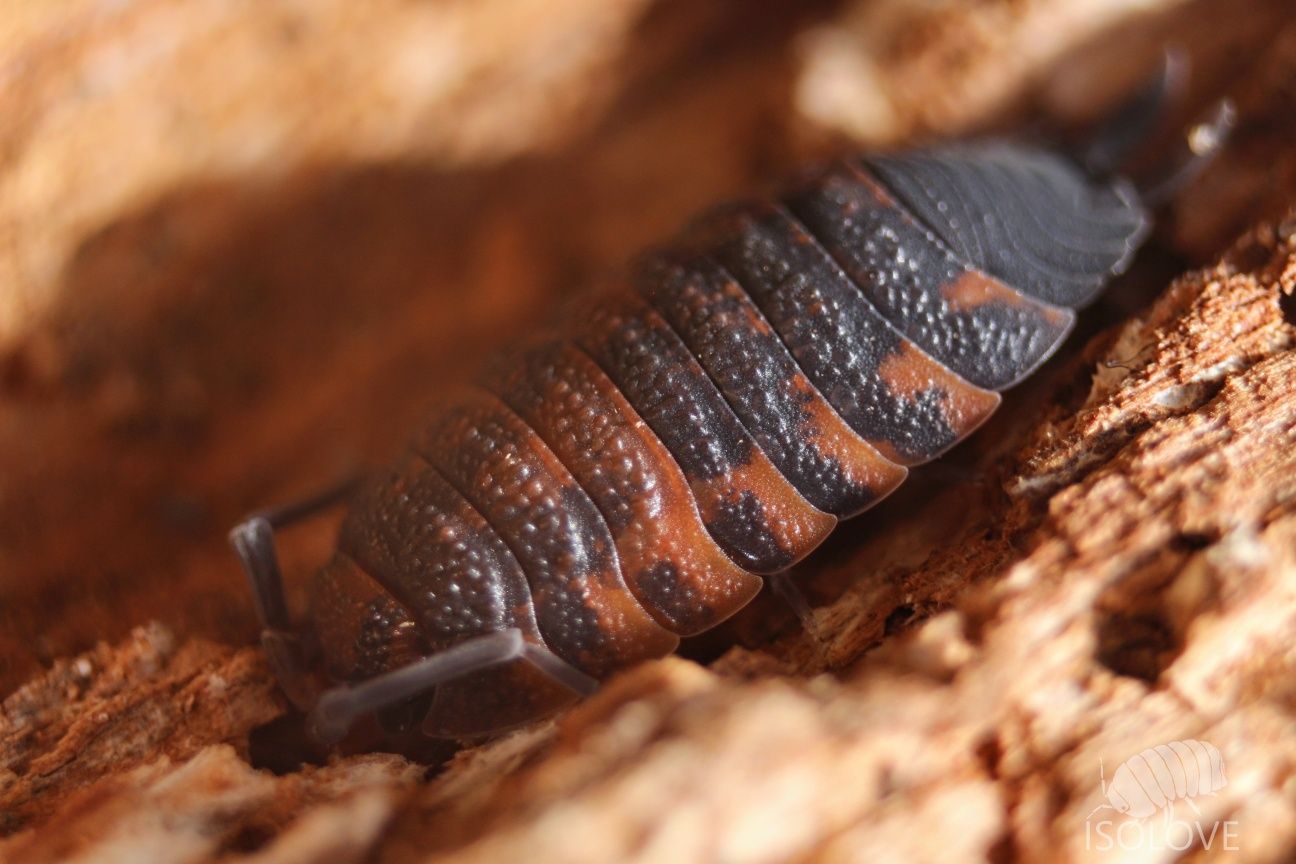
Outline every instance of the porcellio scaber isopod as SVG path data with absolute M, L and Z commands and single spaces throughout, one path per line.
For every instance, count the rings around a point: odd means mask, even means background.
M 337 740 L 362 714 L 443 737 L 471 737 L 524 724 L 568 705 L 619 669 L 672 652 L 681 638 L 715 627 L 818 545 L 840 521 L 869 509 L 904 480 L 910 467 L 931 460 L 975 430 L 999 405 L 999 393 L 1031 373 L 1060 345 L 1081 307 L 1127 266 L 1148 229 L 1144 188 L 1043 147 L 993 141 L 841 160 L 795 182 L 776 198 L 725 205 L 696 218 L 677 237 L 639 259 L 622 283 L 577 302 L 554 330 L 501 357 L 434 415 L 392 468 L 351 489 L 335 556 L 317 575 L 306 629 L 291 623 L 273 544 L 273 528 L 316 508 L 324 499 L 248 518 L 230 536 L 251 581 L 269 661 L 289 697 L 310 715 L 320 738 Z

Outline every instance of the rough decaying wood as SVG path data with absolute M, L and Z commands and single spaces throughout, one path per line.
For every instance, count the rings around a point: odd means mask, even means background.
M 99 188 L 42 229 L 13 189 L 67 189 L 14 181 L 57 174 L 59 132 L 112 124 L 68 105 L 60 127 L 40 93 L 21 93 L 29 145 L 0 148 L 0 268 L 20 260 L 3 246 L 18 228 L 41 241 L 23 254 L 74 255 L 81 280 L 51 281 L 52 337 L 38 318 L 9 321 L 26 341 L 0 365 L 0 542 L 5 611 L 0 677 L 15 684 L 0 710 L 0 861 L 493 861 L 1100 860 L 1088 817 L 1103 802 L 1098 778 L 1148 746 L 1195 738 L 1220 748 L 1228 784 L 1177 816 L 1229 829 L 1238 847 L 1226 860 L 1281 861 L 1296 854 L 1296 325 L 1295 24 L 1256 42 L 1257 20 L 1232 22 L 1219 3 L 1093 3 L 1095 19 L 1054 45 L 1033 44 L 996 82 L 990 62 L 1082 5 L 1058 0 L 907 12 L 879 0 L 831 25 L 846 34 L 861 16 L 926 16 L 920 37 L 878 30 L 869 49 L 896 62 L 879 86 L 896 99 L 975 91 L 975 101 L 926 100 L 932 114 L 886 118 L 859 134 L 872 140 L 979 125 L 1113 25 L 1112 46 L 1131 46 L 1129 8 L 1176 9 L 1191 50 L 1202 27 L 1251 46 L 1240 73 L 1202 50 L 1206 95 L 1227 86 L 1242 111 L 1235 145 L 1172 206 L 1155 247 L 1115 292 L 1158 291 L 1143 311 L 1116 295 L 1090 319 L 1112 325 L 1011 396 L 993 424 L 797 570 L 818 608 L 819 643 L 796 632 L 786 611 L 764 601 L 689 656 L 649 664 L 622 677 L 566 717 L 457 754 L 442 770 L 387 755 L 349 755 L 301 768 L 290 751 L 265 756 L 294 733 L 257 649 L 220 537 L 230 512 L 298 487 L 340 458 L 319 441 L 338 435 L 362 452 L 388 450 L 404 433 L 400 402 L 473 339 L 502 331 L 499 305 L 543 306 L 579 268 L 610 263 L 699 204 L 792 163 L 798 143 L 748 153 L 789 82 L 792 23 L 727 37 L 739 17 L 660 8 L 626 72 L 631 99 L 611 109 L 605 129 L 579 140 L 604 83 L 589 80 L 619 48 L 644 4 L 601 4 L 607 15 L 544 18 L 550 38 L 580 46 L 544 78 L 506 42 L 480 48 L 497 74 L 462 79 L 491 97 L 524 79 L 527 124 L 507 146 L 531 149 L 576 133 L 579 141 L 541 167 L 474 176 L 471 195 L 420 175 L 397 175 L 427 191 L 413 197 L 339 171 L 315 185 L 265 187 L 262 171 L 295 170 L 329 140 L 349 159 L 381 159 L 386 133 L 375 115 L 334 140 L 336 113 L 303 120 L 244 184 L 194 191 L 135 210 L 152 191 L 206 177 L 197 159 L 180 179 L 121 149 L 122 185 Z M 102 74 L 116 67 L 89 49 L 122 44 L 122 18 L 87 17 L 92 4 L 67 2 L 62 13 L 98 26 L 35 42 L 54 6 L 24 3 L 0 45 L 24 45 L 46 88 L 60 82 L 58 46 Z M 296 37 L 314 46 L 281 84 L 307 77 L 315 51 L 346 41 L 345 14 L 327 3 Z M 279 337 L 255 363 L 230 348 L 246 332 L 244 284 L 267 286 L 253 335 Z M 180 515 L 168 541 L 152 514 L 175 488 L 212 501 L 213 515 Z M 391 147 L 432 159 L 496 160 L 501 151 L 437 139 Z M 323 556 L 332 526 L 322 525 L 288 550 L 288 569 L 301 572 Z M 412 268 L 421 279 L 466 279 L 463 297 L 384 287 Z M 154 85 L 103 91 L 123 105 L 183 105 Z M 134 22 L 180 21 L 161 0 L 112 7 Z M 1158 816 L 1125 860 L 1167 860 Z M 1176 253 L 1215 263 L 1170 281 Z M 284 100 L 267 90 L 261 118 L 219 129 L 257 128 Z M 259 401 L 223 377 L 227 365 L 254 382 Z M 404 90 L 405 133 L 426 105 Z M 192 53 L 177 83 L 216 67 Z M 544 114 L 550 83 L 572 113 Z M 478 229 L 455 225 L 469 205 L 486 212 Z M 331 339 L 359 346 L 312 354 L 307 346 Z M 942 90 L 958 69 L 970 69 L 963 92 Z M 183 138 L 161 138 L 155 145 L 191 157 Z M 951 67 L 949 49 L 962 31 L 967 52 Z M 1156 54 L 1152 44 L 1129 54 L 1130 69 Z M 340 419 L 323 407 L 340 399 L 356 410 Z M 393 2 L 390 27 L 418 13 Z M 43 673 L 31 674 L 33 660 L 61 654 Z M 357 52 L 382 41 L 356 31 Z
M 823 860 L 857 860 L 864 855 L 935 860 L 1084 854 L 1085 817 L 1098 803 L 1097 762 L 1116 765 L 1145 747 L 1182 739 L 1204 739 L 1221 748 L 1229 783 L 1219 795 L 1198 801 L 1205 820 L 1232 820 L 1246 860 L 1276 860 L 1296 847 L 1296 712 L 1292 642 L 1296 616 L 1296 333 L 1280 306 L 1296 289 L 1296 229 L 1257 229 L 1218 265 L 1180 278 L 1146 315 L 1125 325 L 1105 349 L 1073 371 L 1094 383 L 1082 405 L 1040 424 L 1013 463 L 1002 518 L 1007 534 L 968 541 L 981 552 L 947 548 L 916 569 L 919 580 L 1006 542 L 1028 551 L 995 579 L 836 679 L 757 677 L 744 652 L 734 651 L 712 672 L 674 658 L 634 671 L 559 723 L 462 754 L 434 783 L 407 793 L 413 770 L 393 757 L 349 757 L 332 766 L 277 778 L 248 769 L 221 740 L 237 740 L 276 711 L 256 655 L 195 644 L 176 649 L 157 628 L 59 667 L 6 702 L 7 801 L 20 820 L 40 823 L 0 849 L 30 861 L 67 853 L 70 836 L 98 853 L 176 845 L 176 860 L 197 860 L 291 825 L 259 853 L 267 862 L 379 848 L 382 860 L 530 861 L 685 860 L 777 861 L 812 853 Z M 850 591 L 818 615 L 835 645 L 861 620 L 859 594 Z M 112 775 L 87 788 L 107 759 L 116 763 Z M 68 724 L 63 698 L 83 708 Z M 788 661 L 805 673 L 818 661 Z
M 103 777 L 164 755 L 169 760 L 184 761 L 208 744 L 218 741 L 246 742 L 247 730 L 274 718 L 280 711 L 271 686 L 267 685 L 264 663 L 253 651 L 235 651 L 201 643 L 177 644 L 173 635 L 156 624 L 136 631 L 131 639 L 111 649 L 104 645 L 71 661 L 59 662 L 49 673 L 5 698 L 2 728 L 5 778 L 0 797 L 7 832 L 46 816 L 61 797 Z
M 220 848 L 252 847 L 277 834 L 277 845 L 302 859 L 354 854 L 372 844 L 401 788 L 420 777 L 422 769 L 394 756 L 359 757 L 342 766 L 307 770 L 280 780 L 247 764 L 248 732 L 283 712 L 259 652 L 191 642 L 179 646 L 171 632 L 151 624 L 113 648 L 105 646 L 57 666 L 6 699 L 0 729 L 0 811 L 4 833 L 20 832 L 3 846 L 5 860 L 207 860 Z M 42 822 L 55 829 L 24 835 L 23 827 Z M 73 814 L 71 823 L 51 814 Z

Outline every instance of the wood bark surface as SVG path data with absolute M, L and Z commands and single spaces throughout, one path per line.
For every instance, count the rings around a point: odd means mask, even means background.
M 0 272 L 10 284 L 0 308 L 0 861 L 447 861 L 1289 860 L 1296 856 L 1296 141 L 1296 21 L 1282 2 L 1077 2 L 781 4 L 589 3 L 386 4 L 362 16 L 347 4 L 268 3 L 236 16 L 220 2 L 23 3 L 0 12 L 0 104 L 14 122 L 0 130 Z M 704 204 L 764 182 L 853 138 L 876 142 L 1092 118 L 1153 64 L 1165 38 L 1185 46 L 1197 70 L 1176 127 L 1222 93 L 1237 100 L 1240 125 L 1224 156 L 1167 207 L 1149 250 L 1082 323 L 1078 337 L 962 449 L 916 475 L 891 501 L 846 527 L 795 572 L 816 607 L 816 640 L 769 597 L 677 656 L 633 669 L 558 720 L 461 751 L 430 747 L 423 764 L 390 754 L 311 754 L 253 643 L 252 613 L 220 535 L 240 513 L 394 450 L 420 417 L 430 382 L 460 373 L 572 290 Z M 1153 817 L 1135 849 L 1095 849 L 1104 778 L 1145 749 L 1189 739 L 1218 747 L 1228 783 L 1174 813 L 1233 833 L 1177 850 Z M 327 555 L 333 523 L 288 535 L 285 565 L 300 577 Z M 457 45 L 433 70 L 389 50 L 400 39 Z

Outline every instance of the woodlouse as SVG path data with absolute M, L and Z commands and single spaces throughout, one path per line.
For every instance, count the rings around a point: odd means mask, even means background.
M 315 508 L 322 500 L 251 517 L 230 535 L 251 580 L 270 662 L 289 696 L 311 714 L 319 736 L 336 739 L 362 714 L 374 712 L 397 728 L 414 718 L 429 735 L 464 737 L 510 728 L 554 712 L 621 668 L 672 652 L 680 638 L 712 628 L 753 599 L 765 577 L 781 573 L 820 544 L 837 522 L 871 507 L 904 480 L 909 467 L 931 460 L 970 433 L 996 409 L 1001 391 L 1027 376 L 1057 348 L 1081 307 L 1128 264 L 1149 226 L 1140 192 L 1125 179 L 1089 172 L 1062 154 L 1025 144 L 984 143 L 842 160 L 798 181 L 776 199 L 729 204 L 700 216 L 672 241 L 640 258 L 626 283 L 575 304 L 560 327 L 499 359 L 471 386 L 437 413 L 394 467 L 353 491 L 334 559 L 317 575 L 307 635 L 290 624 L 272 541 L 272 528 Z M 1226 112 L 1211 127 L 1227 128 Z
M 1198 813 L 1195 797 L 1217 794 L 1226 784 L 1223 760 L 1219 750 L 1212 743 L 1188 739 L 1149 748 L 1129 758 L 1117 768 L 1110 783 L 1106 781 L 1100 761 L 1101 792 L 1109 803 L 1096 807 L 1089 816 L 1107 808 L 1143 820 L 1165 807 L 1167 819 L 1171 818 L 1175 800 L 1184 800 Z

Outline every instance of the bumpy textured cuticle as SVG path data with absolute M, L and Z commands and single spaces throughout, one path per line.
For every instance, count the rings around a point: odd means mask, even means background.
M 559 326 L 502 356 L 431 418 L 409 453 L 358 491 L 343 524 L 338 553 L 318 577 L 311 610 L 327 673 L 339 681 L 363 681 L 476 637 L 513 630 L 522 650 L 437 686 L 433 695 L 382 710 L 427 710 L 421 728 L 434 735 L 465 736 L 509 728 L 552 713 L 577 697 L 571 685 L 671 652 L 682 637 L 710 629 L 750 601 L 766 575 L 780 573 L 814 549 L 839 521 L 875 505 L 903 480 L 909 467 L 932 459 L 976 429 L 999 405 L 999 392 L 1029 374 L 1057 348 L 1082 305 L 1124 268 L 1146 232 L 1147 218 L 1127 183 L 1092 180 L 1055 153 L 994 142 L 837 162 L 793 186 L 780 199 L 724 205 L 697 217 L 680 236 L 640 258 L 625 282 L 572 304 Z

